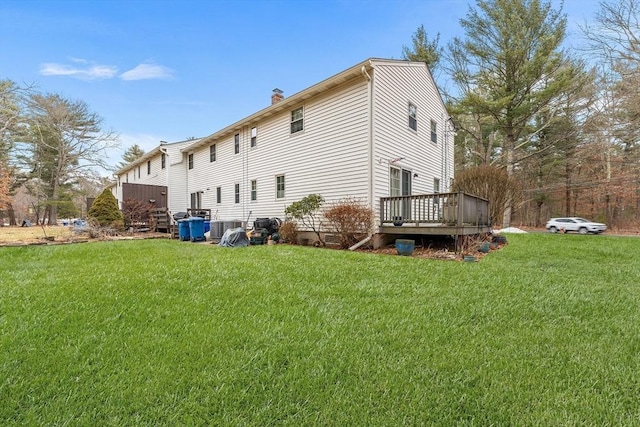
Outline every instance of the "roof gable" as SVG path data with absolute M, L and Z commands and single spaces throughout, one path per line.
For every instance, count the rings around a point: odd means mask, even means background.
M 370 58 L 341 72 L 280 101 L 238 121 L 182 149 L 182 152 L 193 151 L 203 146 L 211 144 L 220 139 L 228 135 L 235 133 L 242 128 L 246 126 L 251 126 L 264 119 L 289 109 L 302 102 L 325 92 L 358 76 L 364 76 L 364 73 L 374 69 L 376 65 L 388 65 L 418 67 L 422 67 L 426 68 L 426 64 L 422 62 L 413 62 L 401 60 Z M 428 73 L 433 83 L 431 73 L 427 70 Z

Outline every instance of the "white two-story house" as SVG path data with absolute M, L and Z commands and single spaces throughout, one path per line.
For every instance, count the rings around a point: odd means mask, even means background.
M 371 207 L 379 218 L 390 215 L 380 211 L 392 208 L 394 217 L 410 218 L 419 209 L 404 202 L 390 208 L 380 204 L 382 198 L 448 192 L 454 172 L 454 128 L 431 74 L 424 63 L 372 58 L 355 65 L 287 98 L 276 88 L 269 106 L 198 140 L 161 145 L 147 155 L 118 172 L 118 189 L 126 181 L 133 183 L 166 186 L 168 210 L 175 212 L 193 208 L 211 209 L 212 219 L 227 220 L 253 220 L 259 217 L 284 217 L 285 207 L 313 192 L 322 195 L 328 203 L 347 198 L 354 198 Z M 430 200 L 429 209 L 442 207 Z M 116 197 L 121 201 L 122 192 L 115 191 Z M 441 212 L 432 218 L 441 218 Z
M 170 143 L 161 141 L 159 146 L 150 151 L 140 158 L 124 167 L 116 172 L 116 181 L 110 188 L 120 205 L 128 198 L 149 202 L 158 207 L 167 208 L 172 212 L 185 211 L 189 206 L 189 195 L 187 190 L 186 171 L 186 157 L 181 150 L 193 144 L 197 139 Z

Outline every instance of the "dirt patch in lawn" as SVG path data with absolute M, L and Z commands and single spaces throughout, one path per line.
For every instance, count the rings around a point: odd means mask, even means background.
M 157 238 L 168 238 L 170 234 L 148 232 L 144 233 L 131 233 L 127 232 L 109 233 L 93 233 L 86 229 L 82 229 L 66 226 L 32 226 L 28 227 L 11 226 L 7 227 L 0 227 L 0 246 L 16 246 L 27 245 L 50 244 L 77 243 L 90 241 L 111 240 L 136 239 Z

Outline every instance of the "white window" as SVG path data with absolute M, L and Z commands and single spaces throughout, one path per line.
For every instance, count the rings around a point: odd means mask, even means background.
M 240 184 L 236 182 L 234 190 L 235 199 L 235 203 L 237 204 L 240 203 Z
M 304 130 L 304 123 L 303 106 L 292 111 L 291 112 L 291 134 Z
M 201 208 L 201 197 L 202 193 L 200 192 L 194 192 L 196 193 L 191 193 L 191 208 L 193 209 L 197 209 Z
M 257 129 L 258 128 L 254 127 L 252 128 L 251 129 L 251 140 L 250 145 L 252 148 L 257 146 Z
M 410 103 L 409 104 L 408 111 L 409 127 L 414 130 L 417 131 L 417 108 L 414 104 Z
M 166 154 L 164 153 L 162 153 L 161 158 L 161 169 L 165 169 L 166 167 Z
M 276 177 L 276 198 L 284 198 L 285 196 L 285 176 L 283 175 L 279 175 L 277 176 Z
M 257 199 L 257 180 L 251 180 L 251 201 L 256 201 Z
M 216 144 L 212 144 L 210 147 L 210 162 L 215 162 L 216 160 Z
M 431 121 L 431 141 L 435 143 L 437 143 L 437 125 L 436 121 L 432 120 Z
M 193 169 L 194 165 L 194 157 L 193 153 L 189 153 L 191 154 L 188 154 L 188 169 Z
M 239 134 L 235 134 L 234 139 L 234 152 L 235 154 L 239 154 L 240 150 L 240 136 Z
M 221 203 L 221 187 L 216 187 L 216 203 L 219 204 Z
M 393 197 L 402 196 L 401 185 L 401 169 L 394 167 L 390 167 L 390 196 Z
M 147 161 L 147 174 L 150 175 L 151 173 L 151 161 Z

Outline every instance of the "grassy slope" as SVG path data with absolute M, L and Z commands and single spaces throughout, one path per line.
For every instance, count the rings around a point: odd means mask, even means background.
M 0 249 L 0 424 L 54 424 L 167 425 L 185 424 L 270 425 L 378 425 L 466 423 L 480 425 L 640 424 L 640 239 L 565 235 L 513 235 L 508 246 L 476 263 L 448 262 L 286 246 L 233 249 L 161 240 Z

